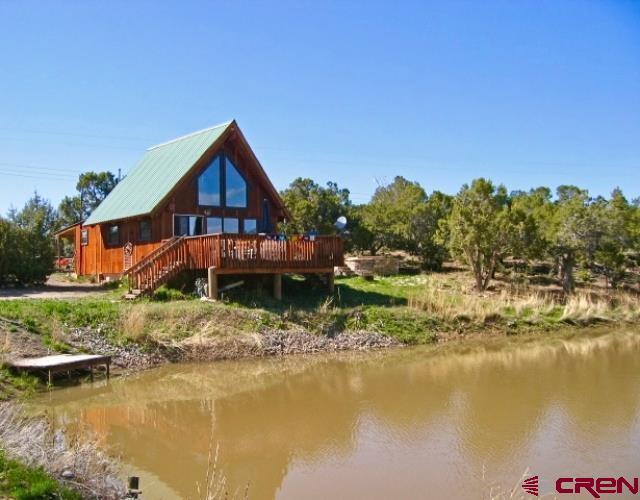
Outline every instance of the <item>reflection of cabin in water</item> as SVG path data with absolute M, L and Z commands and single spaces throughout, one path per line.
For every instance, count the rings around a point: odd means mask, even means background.
M 124 178 L 84 222 L 62 230 L 57 236 L 72 240 L 75 248 L 74 270 L 79 275 L 92 275 L 100 279 L 127 275 L 133 288 L 139 293 L 148 293 L 184 270 L 209 270 L 210 279 L 220 274 L 273 274 L 277 294 L 282 273 L 309 273 L 328 274 L 332 280 L 334 267 L 343 263 L 342 243 L 340 237 L 318 236 L 312 240 L 300 238 L 282 240 L 272 235 L 277 225 L 287 218 L 288 214 L 282 200 L 257 159 L 236 123 L 233 121 L 178 138 L 149 148 L 135 168 Z

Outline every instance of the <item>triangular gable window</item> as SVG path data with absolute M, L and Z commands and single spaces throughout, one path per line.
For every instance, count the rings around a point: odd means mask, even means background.
M 198 178 L 198 204 L 202 206 L 221 206 L 220 173 L 220 157 L 216 156 L 212 162 Z
M 230 159 L 225 158 L 225 182 L 226 186 L 225 195 L 225 203 L 227 207 L 243 208 L 247 208 L 247 184 L 244 178 L 237 169 Z
M 247 183 L 243 176 L 238 170 L 230 159 L 224 155 L 220 155 L 215 157 L 209 166 L 202 172 L 198 178 L 198 204 L 201 206 L 209 206 L 218 207 L 223 206 L 235 208 L 246 208 L 248 204 L 248 188 Z M 224 185 L 224 191 L 220 188 Z

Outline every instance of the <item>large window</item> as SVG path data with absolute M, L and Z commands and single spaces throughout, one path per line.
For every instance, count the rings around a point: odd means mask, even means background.
M 120 244 L 120 229 L 118 225 L 113 225 L 108 228 L 108 245 L 112 246 L 116 246 Z
M 151 239 L 151 220 L 141 220 L 139 224 L 139 238 L 140 242 L 149 242 Z
M 206 234 L 226 233 L 237 234 L 239 231 L 240 222 L 238 218 L 233 218 L 225 217 L 227 218 L 215 217 L 207 217 L 206 222 Z M 255 229 L 248 233 L 255 233 L 256 219 L 245 219 L 244 224 L 244 232 L 247 233 L 247 227 Z
M 225 203 L 227 207 L 246 208 L 247 206 L 247 183 L 243 177 L 229 158 L 225 158 Z
M 257 220 L 255 219 L 244 219 L 243 224 L 243 232 L 246 234 L 257 234 Z
M 88 231 L 87 229 L 83 229 L 82 231 L 81 229 L 81 245 L 83 246 L 87 246 L 89 242 L 89 238 Z
M 224 218 L 223 223 L 223 232 L 227 233 L 231 233 L 235 234 L 239 233 L 239 220 L 236 218 Z
M 203 234 L 203 217 L 197 216 L 190 216 L 176 215 L 174 218 L 174 235 L 179 236 L 194 236 Z
M 218 155 L 202 173 L 198 178 L 198 205 L 219 207 L 223 205 L 227 207 L 236 208 L 246 208 L 248 204 L 248 189 L 247 182 L 230 159 L 224 155 Z
M 220 172 L 221 156 L 216 156 L 216 157 L 203 173 L 198 177 L 198 204 L 202 206 L 221 206 L 221 185 Z
M 223 232 L 222 222 L 222 218 L 218 217 L 208 217 L 206 222 L 207 224 L 206 231 L 208 234 L 221 233 Z

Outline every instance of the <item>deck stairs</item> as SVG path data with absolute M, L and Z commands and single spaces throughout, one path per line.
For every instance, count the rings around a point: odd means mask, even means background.
M 320 236 L 312 240 L 297 238 L 283 240 L 263 235 L 233 234 L 207 234 L 205 235 L 175 237 L 165 241 L 157 248 L 124 271 L 124 275 L 128 277 L 129 291 L 124 298 L 131 299 L 151 294 L 161 285 L 166 283 L 182 271 L 187 269 L 200 270 L 215 269 L 216 274 L 282 274 L 286 273 L 315 274 L 333 274 L 334 267 L 344 265 L 343 243 L 340 237 L 332 236 Z
M 177 237 L 171 239 L 132 266 L 124 272 L 129 281 L 129 291 L 124 295 L 124 299 L 135 299 L 144 295 L 150 295 L 159 287 L 188 267 L 188 250 L 183 237 Z

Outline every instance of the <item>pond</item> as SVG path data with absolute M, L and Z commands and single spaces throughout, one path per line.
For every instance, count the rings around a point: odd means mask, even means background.
M 124 475 L 140 475 L 145 498 L 198 498 L 198 484 L 204 490 L 207 474 L 217 450 L 216 476 L 225 479 L 227 489 L 242 499 L 248 487 L 248 498 L 478 498 L 499 486 L 509 488 L 519 484 L 524 474 L 540 476 L 540 494 L 554 491 L 556 477 L 638 475 L 637 465 L 640 454 L 640 332 L 593 330 L 544 339 L 499 339 L 433 348 L 409 348 L 367 353 L 306 356 L 167 366 L 104 383 L 55 390 L 38 400 L 58 425 L 73 429 L 80 425 L 93 431 L 110 453 L 122 459 Z

